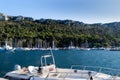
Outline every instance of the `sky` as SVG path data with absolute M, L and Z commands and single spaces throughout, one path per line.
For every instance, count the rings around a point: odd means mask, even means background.
M 0 0 L 0 12 L 5 14 L 8 15 L 16 16 L 20 15 L 28 17 L 33 17 L 35 19 L 45 18 L 46 19 L 58 19 L 63 20 L 68 19 L 82 22 L 87 23 L 102 23 L 117 22 L 115 21 L 119 22 L 120 20 L 120 0 Z

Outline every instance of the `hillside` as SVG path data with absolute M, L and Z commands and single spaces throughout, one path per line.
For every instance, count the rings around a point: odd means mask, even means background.
M 18 21 L 14 20 L 0 21 L 0 36 L 1 46 L 4 45 L 4 41 L 5 41 L 7 37 L 9 41 L 13 43 L 13 46 L 18 47 L 48 47 L 52 46 L 52 41 L 54 41 L 56 46 L 59 47 L 66 47 L 70 46 L 71 41 L 72 42 L 74 46 L 83 47 L 84 47 L 85 44 L 88 43 L 88 47 L 105 47 L 116 46 L 120 46 L 120 22 L 109 23 L 103 24 L 86 24 L 82 22 L 69 20 L 58 20 L 46 19 L 34 20 L 30 20 L 26 19 L 28 20 L 24 20 Z

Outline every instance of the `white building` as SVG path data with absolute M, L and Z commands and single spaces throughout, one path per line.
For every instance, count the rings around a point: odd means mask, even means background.
M 0 13 L 0 21 L 7 21 L 8 20 L 8 16 L 2 13 Z
M 15 20 L 16 21 L 20 21 L 24 20 L 24 17 L 22 16 L 17 16 Z

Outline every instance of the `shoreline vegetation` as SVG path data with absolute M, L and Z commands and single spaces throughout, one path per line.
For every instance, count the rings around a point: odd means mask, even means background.
M 13 47 L 32 48 L 46 48 L 53 47 L 53 43 L 54 41 L 54 46 L 58 48 L 68 48 L 71 46 L 82 48 L 97 48 L 106 47 L 104 48 L 119 47 L 120 45 L 120 22 L 116 22 L 103 24 L 101 23 L 91 24 L 87 24 L 82 22 L 70 20 L 62 20 L 44 19 L 40 19 L 34 20 L 34 19 L 30 17 L 17 16 L 8 16 L 8 19 L 6 20 L 0 20 L 0 47 L 3 47 L 5 44 L 6 38 L 7 40 L 8 45 L 9 45 Z

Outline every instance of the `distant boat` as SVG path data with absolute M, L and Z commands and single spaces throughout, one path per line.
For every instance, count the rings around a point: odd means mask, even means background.
M 120 51 L 120 47 L 115 47 L 113 48 L 108 49 L 111 51 Z
M 83 50 L 88 51 L 91 49 L 89 48 L 79 48 L 79 50 L 82 50 L 85 51 Z
M 67 48 L 70 49 L 75 49 L 77 47 L 73 46 L 73 42 L 71 42 L 69 47 Z
M 8 45 L 7 41 L 5 41 L 5 44 L 2 48 L 1 46 L 1 50 L 8 51 L 14 51 L 16 49 L 12 47 L 13 46 Z
M 50 49 L 54 50 L 58 50 L 60 49 L 55 47 L 55 43 L 56 42 L 52 41 L 52 48 L 47 49 L 50 50 Z
M 71 46 L 69 46 L 68 49 L 75 49 L 77 47 Z
M 92 49 L 90 48 L 89 47 L 87 39 L 86 41 L 82 46 L 82 47 L 77 50 L 83 50 L 88 51 Z

